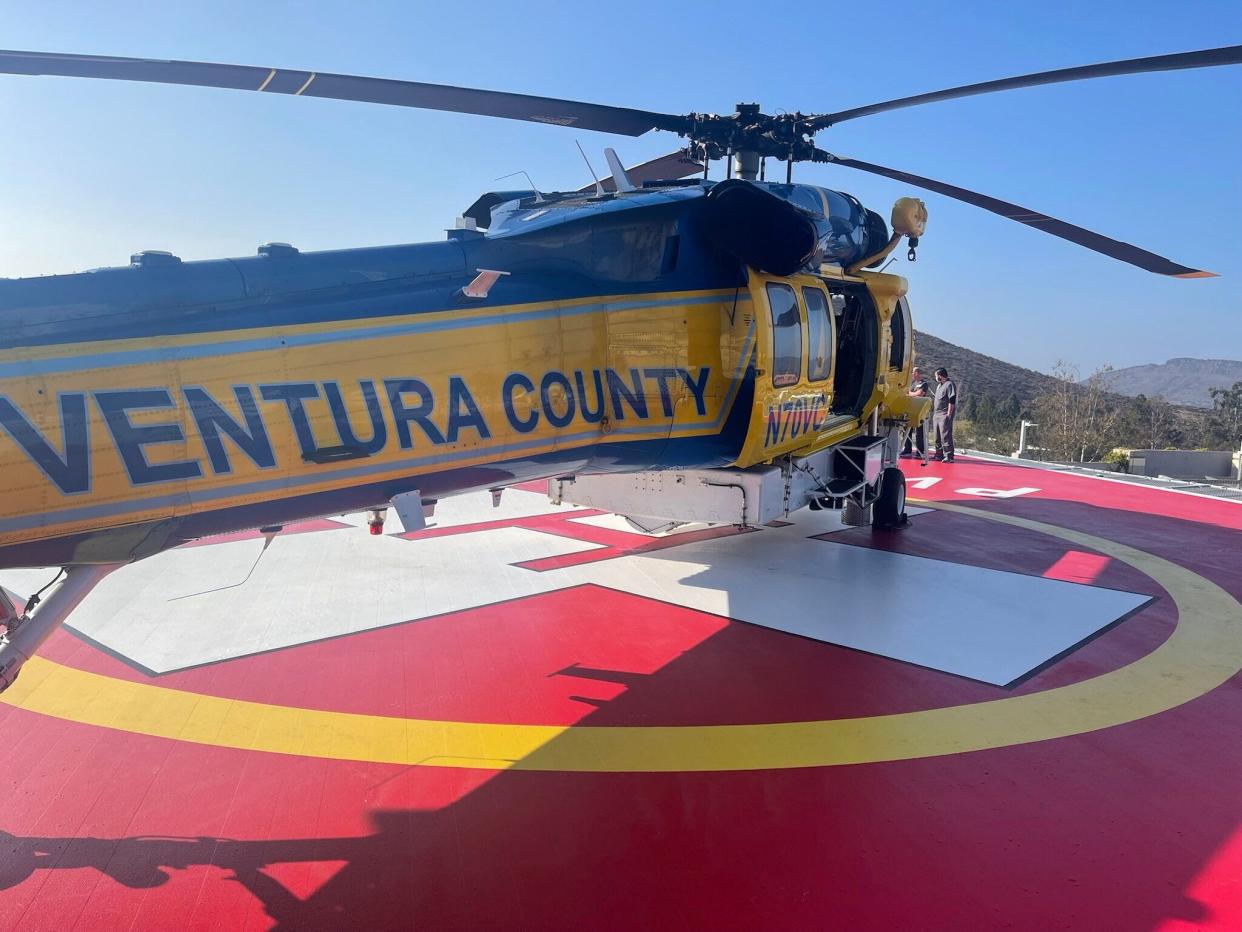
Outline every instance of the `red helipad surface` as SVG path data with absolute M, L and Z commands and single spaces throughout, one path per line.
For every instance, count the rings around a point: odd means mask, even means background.
M 155 675 L 70 632 L 58 633 L 0 707 L 0 929 L 496 928 L 1141 929 L 1242 928 L 1242 505 L 1128 485 L 968 460 L 909 471 L 934 509 L 901 532 L 842 531 L 806 545 L 810 568 L 820 545 L 874 548 L 1151 595 L 1155 600 L 1008 689 L 731 620 L 650 596 L 591 583 L 527 595 L 496 591 L 492 604 Z M 586 525 L 593 559 L 616 559 L 651 542 Z M 587 559 L 580 553 L 540 558 L 520 570 L 545 574 Z M 933 620 L 945 597 L 931 588 L 907 610 Z M 553 535 L 571 533 L 553 519 L 533 518 L 524 527 Z M 363 533 L 322 521 L 305 534 Z

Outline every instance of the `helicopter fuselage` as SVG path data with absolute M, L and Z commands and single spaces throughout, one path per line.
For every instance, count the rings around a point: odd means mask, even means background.
M 700 212 L 712 185 L 693 183 L 598 197 L 526 193 L 480 200 L 474 212 L 488 229 L 450 230 L 448 242 L 310 253 L 273 243 L 250 258 L 185 263 L 164 253 L 139 253 L 129 267 L 0 283 L 0 567 L 125 562 L 199 537 L 377 506 L 414 491 L 427 503 L 448 495 L 555 476 L 745 466 L 823 447 L 859 432 L 880 405 L 903 399 L 911 332 L 903 278 L 873 273 L 846 275 L 840 267 L 869 255 L 885 232 L 855 200 L 837 195 L 804 186 L 762 186 L 814 227 L 814 253 L 791 274 L 772 274 L 719 247 Z M 843 340 L 861 340 L 845 359 Z M 754 237 L 772 245 L 760 222 Z

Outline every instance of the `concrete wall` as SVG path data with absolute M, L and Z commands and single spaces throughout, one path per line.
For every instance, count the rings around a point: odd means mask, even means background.
M 1225 478 L 1235 476 L 1232 451 L 1135 450 L 1131 450 L 1129 472 L 1134 475 L 1155 476 L 1161 475 L 1190 480 L 1200 480 L 1206 477 Z

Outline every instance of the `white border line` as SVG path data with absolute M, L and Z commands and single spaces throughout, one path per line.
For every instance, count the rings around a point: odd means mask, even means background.
M 1218 502 L 1242 505 L 1242 499 L 1213 495 L 1176 488 L 1168 488 L 1101 475 L 1088 470 L 1062 464 L 1053 465 L 978 451 L 964 450 L 964 455 L 971 456 L 990 462 L 1059 473 L 1127 485 L 1133 488 L 1143 488 L 1159 492 L 1182 494 Z

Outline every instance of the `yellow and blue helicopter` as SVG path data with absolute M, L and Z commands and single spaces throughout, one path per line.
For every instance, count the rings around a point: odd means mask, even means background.
M 515 190 L 486 193 L 465 211 L 444 242 L 311 253 L 270 242 L 253 257 L 186 262 L 166 252 L 139 252 L 127 267 L 0 282 L 0 567 L 63 566 L 68 577 L 37 610 L 19 608 L 0 591 L 0 689 L 99 580 L 121 565 L 204 536 L 365 509 L 377 533 L 391 507 L 408 530 L 418 529 L 440 497 L 546 479 L 553 499 L 606 507 L 651 530 L 693 520 L 757 526 L 803 506 L 844 508 L 847 523 L 892 527 L 904 521 L 904 479 L 894 465 L 902 432 L 924 417 L 927 401 L 907 395 L 913 331 L 904 278 L 873 270 L 907 237 L 912 252 L 927 220 L 921 200 L 902 198 L 890 223 L 846 193 L 792 181 L 795 162 L 829 163 L 878 174 L 978 206 L 1149 271 L 1188 279 L 1210 274 L 1025 208 L 927 178 L 830 153 L 814 145 L 814 134 L 840 122 L 918 104 L 1055 82 L 1242 62 L 1241 46 L 1072 68 L 955 88 L 829 114 L 766 114 L 748 103 L 729 115 L 677 115 L 516 94 L 346 75 L 222 64 L 0 51 L 0 73 L 113 79 L 216 87 L 471 113 L 635 136 L 659 129 L 685 137 L 686 148 L 627 171 L 609 149 L 610 178 L 573 192 Z M 784 181 L 766 179 L 768 160 L 786 165 Z M 706 166 L 724 160 L 726 178 L 711 181 Z

